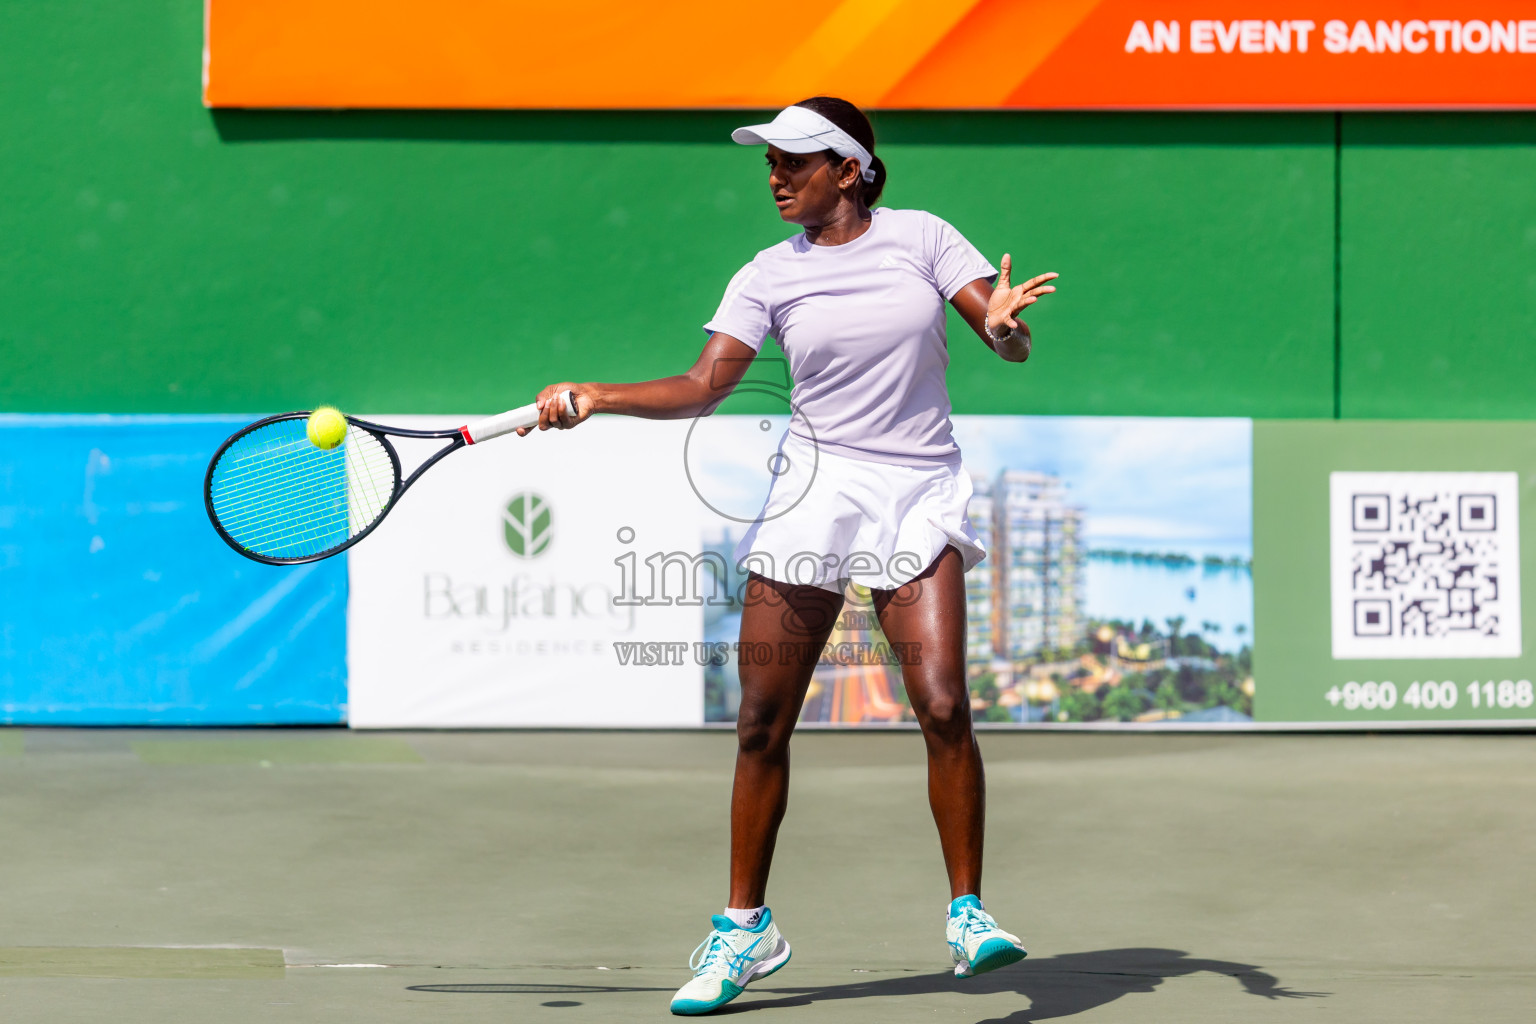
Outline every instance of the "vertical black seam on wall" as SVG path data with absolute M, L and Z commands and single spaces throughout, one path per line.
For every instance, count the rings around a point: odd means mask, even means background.
M 1336 112 L 1334 130 L 1333 207 L 1333 418 L 1342 419 L 1342 163 L 1343 141 L 1343 112 Z

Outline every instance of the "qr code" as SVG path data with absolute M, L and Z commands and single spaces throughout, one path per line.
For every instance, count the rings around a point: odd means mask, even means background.
M 1518 473 L 1398 472 L 1335 472 L 1330 475 L 1332 644 L 1334 658 L 1507 658 L 1521 655 L 1518 489 Z

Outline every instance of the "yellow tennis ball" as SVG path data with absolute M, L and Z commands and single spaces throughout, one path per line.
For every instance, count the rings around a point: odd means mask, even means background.
M 328 450 L 334 448 L 342 443 L 346 435 L 348 424 L 341 412 L 334 407 L 322 406 L 312 412 L 307 421 L 307 437 L 316 447 Z

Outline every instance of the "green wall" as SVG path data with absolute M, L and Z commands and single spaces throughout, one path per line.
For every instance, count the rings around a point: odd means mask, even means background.
M 1531 418 L 1536 415 L 1536 137 L 1536 114 L 1476 116 L 1350 116 L 1344 121 L 1343 179 L 1343 412 L 1345 416 L 1472 419 Z
M 0 65 L 0 409 L 11 411 L 261 411 L 335 402 L 350 410 L 420 412 L 504 408 L 552 379 L 629 379 L 675 372 L 691 362 L 721 291 L 737 267 L 788 233 L 770 206 L 758 155 L 722 140 L 746 115 L 727 113 L 210 113 L 198 105 L 202 4 L 189 0 L 0 6 L 7 57 Z M 974 339 L 956 331 L 951 386 L 957 411 L 1310 417 L 1347 416 L 1528 416 L 1521 378 L 1536 312 L 1536 118 L 1344 118 L 1341 155 L 1333 115 L 1051 115 L 886 113 L 877 117 L 892 206 L 923 206 L 951 220 L 993 258 L 1010 249 L 1021 271 L 1059 270 L 1062 289 L 1031 316 L 1037 352 L 1025 368 L 1002 366 Z M 1336 277 L 1342 299 L 1336 381 Z

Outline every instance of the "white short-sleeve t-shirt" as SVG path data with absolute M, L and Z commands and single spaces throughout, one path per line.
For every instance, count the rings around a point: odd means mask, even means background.
M 888 462 L 928 462 L 959 457 L 951 432 L 950 405 L 945 379 L 948 360 L 945 326 L 946 302 L 971 281 L 996 276 L 997 270 L 950 224 L 924 211 L 879 208 L 864 234 L 837 247 L 812 245 L 803 233 L 765 250 L 734 276 L 706 332 L 723 332 L 758 350 L 765 336 L 775 337 L 787 356 L 793 381 L 791 430 L 841 454 Z

